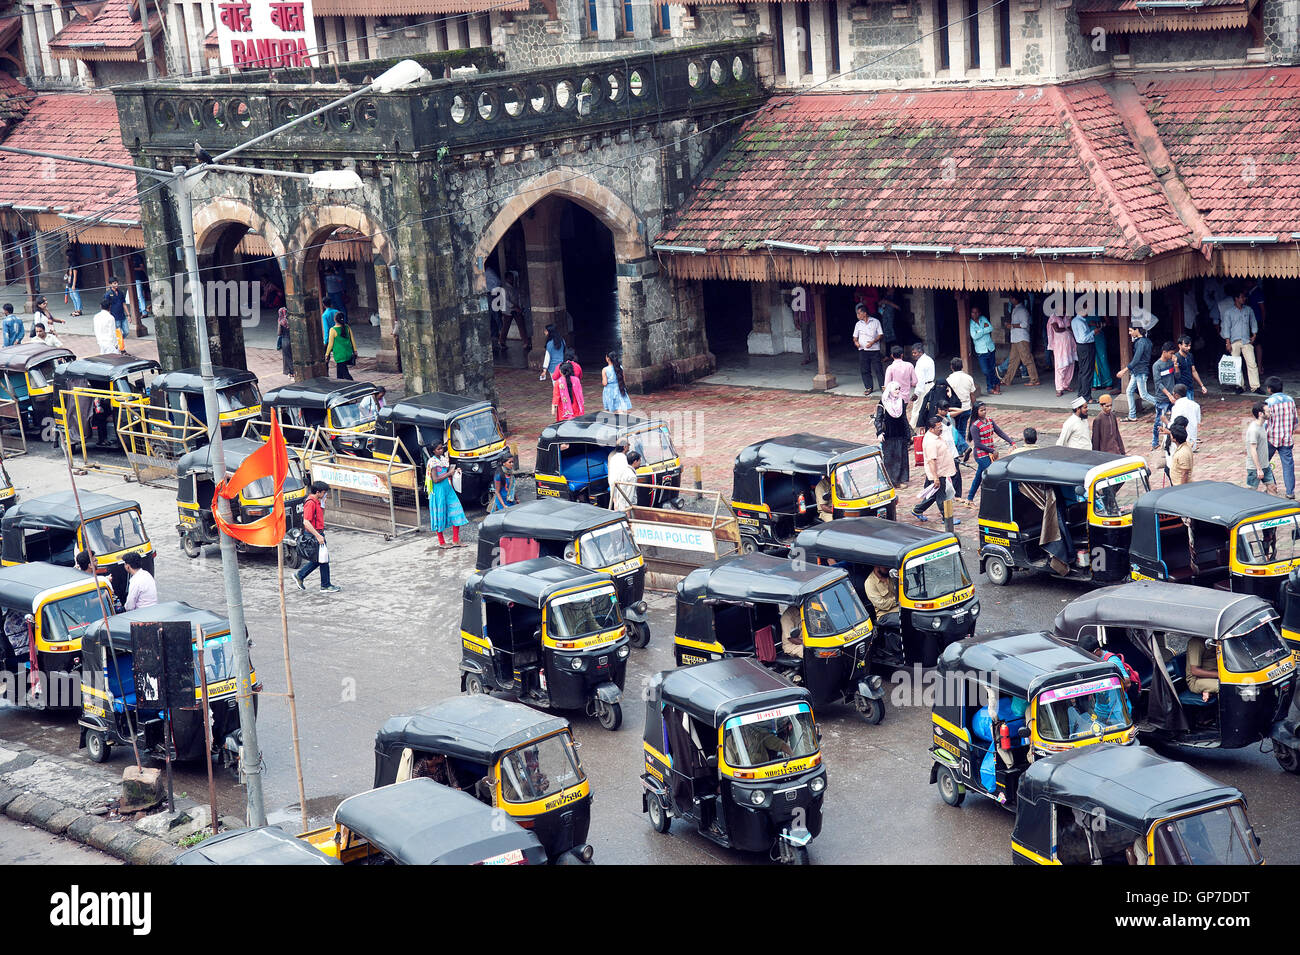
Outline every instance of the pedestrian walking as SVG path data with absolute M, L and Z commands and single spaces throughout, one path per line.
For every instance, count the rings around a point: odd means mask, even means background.
M 48 332 L 44 323 L 36 322 L 33 331 L 33 339 L 38 340 L 51 347 L 64 347 L 60 339 L 52 332 Z
M 1036 387 L 1040 385 L 1037 369 L 1030 345 L 1030 314 L 1024 303 L 1023 295 L 1013 291 L 1009 296 L 1013 306 L 1008 325 L 1010 332 L 1010 350 L 1006 374 L 1001 380 L 1001 386 L 1009 386 L 1014 382 L 1022 364 L 1029 373 L 1029 385 Z
M 300 590 L 306 591 L 305 578 L 318 569 L 320 573 L 320 592 L 325 593 L 337 593 L 342 589 L 330 581 L 330 556 L 328 551 L 325 530 L 324 501 L 330 486 L 322 481 L 314 481 L 310 484 L 308 497 L 304 506 L 303 519 L 303 530 L 310 536 L 299 541 L 311 540 L 316 546 L 303 554 L 305 562 L 295 573 L 295 580 Z
M 1126 453 L 1118 425 L 1118 420 L 1113 411 L 1113 397 L 1109 394 L 1104 394 L 1099 398 L 1100 414 L 1092 423 L 1091 436 L 1091 450 L 1121 455 Z
M 986 387 L 989 394 L 995 395 L 1000 394 L 1000 380 L 997 373 L 996 348 L 993 338 L 993 327 L 990 319 L 986 316 L 982 315 L 977 307 L 971 307 L 969 315 L 969 333 L 977 359 L 986 379 Z
M 1099 389 L 1108 389 L 1112 387 L 1114 380 L 1109 363 L 1108 350 L 1104 329 L 1109 323 L 1109 318 L 1094 315 L 1089 316 L 1087 320 L 1094 333 L 1094 368 L 1092 382 L 1093 387 Z
M 911 345 L 911 356 L 917 379 L 917 383 L 913 397 L 915 402 L 919 403 L 934 385 L 936 374 L 936 368 L 934 360 L 925 353 L 925 344 L 921 340 Z
M 122 560 L 129 578 L 127 595 L 123 605 L 124 611 L 131 611 L 157 605 L 158 601 L 156 582 L 152 574 L 144 569 L 141 554 L 133 551 L 124 555 Z
M 971 419 L 966 437 L 975 454 L 976 464 L 976 472 L 967 496 L 967 500 L 973 501 L 979 489 L 983 474 L 998 457 L 994 443 L 995 435 L 1007 443 L 1010 450 L 1015 448 L 1014 442 L 1002 430 L 990 416 L 988 407 L 983 401 L 977 401 L 974 406 L 974 415 Z
M 884 375 L 884 388 L 887 390 L 890 383 L 899 383 L 903 405 L 906 405 L 912 401 L 916 391 L 918 380 L 914 366 L 903 357 L 903 347 L 894 344 L 891 349 L 891 362 Z
M 15 313 L 12 304 L 4 302 L 3 309 L 4 318 L 0 328 L 3 332 L 4 348 L 21 343 L 26 334 L 23 319 Z
M 1192 338 L 1185 334 L 1178 339 L 1177 346 L 1178 350 L 1176 356 L 1178 369 L 1177 374 L 1178 382 L 1186 385 L 1189 394 L 1195 394 L 1198 387 L 1203 395 L 1208 394 L 1208 389 L 1202 381 L 1196 368 L 1192 348 Z
M 903 386 L 897 381 L 886 382 L 882 397 L 874 416 L 874 425 L 881 447 L 886 472 L 896 488 L 904 487 L 909 481 L 909 466 L 908 459 L 912 449 L 912 429 L 906 417 L 906 407 L 903 397 Z
M 117 354 L 120 350 L 117 343 L 117 332 L 114 319 L 109 307 L 112 303 L 110 298 L 106 293 L 101 299 L 101 308 L 92 318 L 94 333 L 100 354 Z
M 72 317 L 78 317 L 82 315 L 82 303 L 79 285 L 79 269 L 74 265 L 70 265 L 64 274 L 65 302 L 69 302 L 73 305 Z
M 1092 443 L 1090 431 L 1087 424 L 1088 412 L 1088 402 L 1086 398 L 1076 397 L 1071 406 L 1071 415 L 1064 421 L 1056 446 L 1072 447 L 1083 450 L 1092 450 Z
M 553 383 L 552 412 L 557 422 L 566 420 L 582 415 L 585 409 L 580 368 L 575 368 L 576 362 L 564 361 L 559 367 Z
M 1267 429 L 1269 413 L 1267 405 L 1263 402 L 1256 402 L 1252 407 L 1252 419 L 1245 431 L 1245 444 L 1247 449 L 1246 482 L 1248 487 L 1256 488 L 1262 485 L 1267 493 L 1277 494 L 1277 486 L 1271 465 Z
M 1169 462 L 1170 480 L 1171 484 L 1176 485 L 1191 483 L 1194 463 L 1194 449 L 1186 428 L 1176 422 L 1169 429 L 1170 437 L 1173 443 L 1173 452 Z
M 1076 395 L 1086 401 L 1091 400 L 1095 368 L 1095 330 L 1081 310 L 1071 321 L 1071 331 L 1075 340 L 1076 355 L 1075 386 Z
M 954 496 L 952 481 L 957 472 L 956 458 L 951 445 L 943 438 L 943 425 L 939 416 L 932 416 L 927 422 L 927 430 L 923 440 L 923 465 L 929 484 L 923 491 L 921 500 L 912 509 L 912 515 L 922 522 L 929 520 L 924 513 L 932 504 L 938 503 L 947 530 L 951 533 L 955 523 L 961 523 L 952 517 L 950 503 Z M 934 489 L 932 493 L 928 493 L 930 486 Z
M 950 372 L 946 380 L 947 389 L 950 393 L 949 405 L 952 410 L 956 451 L 964 458 L 969 457 L 969 449 L 965 435 L 972 412 L 976 384 L 973 378 L 963 370 L 963 361 L 959 358 L 952 358 L 949 364 Z
M 1147 403 L 1154 404 L 1148 388 L 1148 377 L 1151 370 L 1152 344 L 1142 328 L 1135 325 L 1130 325 L 1129 331 L 1133 349 L 1133 357 L 1126 367 L 1120 369 L 1118 373 L 1121 379 L 1128 379 L 1125 385 L 1125 395 L 1128 408 L 1128 421 L 1137 421 L 1137 408 L 1138 398 Z
M 1293 449 L 1294 437 L 1298 425 L 1295 401 L 1283 389 L 1282 380 L 1277 376 L 1270 376 L 1266 383 L 1269 393 L 1266 404 L 1268 411 L 1267 425 L 1269 464 L 1275 453 L 1279 458 L 1285 494 L 1288 499 L 1295 499 L 1295 479 Z
M 602 371 L 602 408 L 608 412 L 627 412 L 631 409 L 630 399 L 627 393 L 623 367 L 614 351 L 606 354 L 606 364 Z
M 132 277 L 136 294 L 136 301 L 138 310 L 142 317 L 149 315 L 149 310 L 146 304 L 147 272 L 143 259 L 139 254 L 134 254 L 131 259 Z
M 105 296 L 110 302 L 108 309 L 113 316 L 116 327 L 124 343 L 129 334 L 129 329 L 126 311 L 126 302 L 124 293 L 120 290 L 120 283 L 116 275 L 111 275 L 109 281 L 109 289 Z
M 1162 346 L 1160 358 L 1152 366 L 1155 391 L 1155 418 L 1153 425 L 1151 451 L 1159 448 L 1159 432 L 1165 416 L 1176 399 L 1173 389 L 1178 383 L 1178 370 L 1177 347 L 1172 341 L 1166 341 Z
M 515 468 L 516 460 L 513 454 L 508 454 L 500 462 L 493 477 L 491 497 L 487 511 L 491 513 L 504 510 L 517 504 L 517 494 Z
M 1189 440 L 1194 450 L 1199 449 L 1199 442 L 1198 437 L 1201 418 L 1201 408 L 1190 395 L 1186 385 L 1180 383 L 1174 388 L 1175 400 L 1168 414 L 1171 423 L 1178 417 L 1186 418 L 1186 428 Z
M 1221 317 L 1220 332 L 1225 344 L 1225 352 L 1244 361 L 1249 386 L 1254 393 L 1264 395 L 1264 391 L 1260 386 L 1254 343 L 1259 328 L 1254 311 L 1248 303 L 1248 293 L 1239 290 L 1234 293 L 1232 304 L 1220 310 Z M 1244 390 L 1237 384 L 1234 391 L 1240 395 Z
M 325 352 L 336 364 L 336 377 L 340 380 L 353 380 L 349 367 L 356 355 L 355 341 L 342 313 L 335 311 L 335 325 L 331 329 L 326 342 Z
M 958 439 L 962 437 L 957 432 L 951 406 L 945 403 L 941 403 L 937 412 L 943 427 L 943 435 L 953 454 L 955 460 L 960 461 L 961 453 L 969 453 L 969 449 L 963 439 L 959 447 L 965 449 L 965 452 L 959 451 Z M 955 500 L 963 497 L 962 476 L 959 466 L 953 476 L 952 481 Z
M 548 324 L 545 330 L 547 336 L 539 381 L 543 381 L 553 374 L 566 359 L 568 350 L 567 343 L 554 324 Z
M 287 308 L 282 307 L 278 309 L 277 326 L 278 333 L 276 343 L 277 350 L 281 352 L 282 364 L 282 373 L 287 376 L 293 376 L 293 368 L 292 347 Z
M 1062 314 L 1049 317 L 1047 324 L 1048 349 L 1053 355 L 1056 395 L 1061 396 L 1073 386 L 1077 355 L 1075 339 L 1068 320 Z
M 607 476 L 610 492 L 610 509 L 626 511 L 635 504 L 638 489 L 634 486 L 639 479 L 635 469 L 635 462 L 640 462 L 640 455 L 635 451 L 628 453 L 625 444 L 620 446 L 608 458 Z
M 461 469 L 451 465 L 446 444 L 439 441 L 427 463 L 425 488 L 427 493 L 431 530 L 436 532 L 439 547 L 448 547 L 443 534 L 449 527 L 452 532 L 452 547 L 463 546 L 459 538 L 459 529 L 468 523 L 454 485 Z
M 854 343 L 859 352 L 860 372 L 864 388 L 864 395 L 869 397 L 873 394 L 876 379 L 880 380 L 882 388 L 884 384 L 881 343 L 883 336 L 883 330 L 881 324 L 877 318 L 869 314 L 866 305 L 859 303 L 856 307 L 857 320 L 853 334 Z

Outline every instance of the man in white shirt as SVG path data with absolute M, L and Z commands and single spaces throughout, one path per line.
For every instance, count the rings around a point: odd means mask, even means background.
M 1030 316 L 1020 293 L 1012 292 L 1010 296 L 1013 306 L 1009 321 L 1011 347 L 1006 374 L 1000 383 L 1004 386 L 1009 386 L 1014 382 L 1021 365 L 1025 365 L 1030 377 L 1030 386 L 1036 386 L 1040 384 L 1037 370 L 1030 346 Z
M 117 344 L 115 319 L 109 310 L 110 301 L 106 296 L 101 302 L 101 308 L 93 317 L 93 327 L 100 354 L 115 354 L 119 352 Z
M 59 338 L 52 332 L 46 330 L 46 326 L 39 322 L 34 325 L 34 338 L 51 347 L 62 348 L 63 344 Z
M 1229 304 L 1220 304 L 1220 333 L 1225 343 L 1225 351 L 1234 357 L 1243 357 L 1250 388 L 1253 392 L 1260 395 L 1266 394 L 1260 385 L 1254 345 L 1258 329 L 1257 321 L 1253 310 L 1248 303 L 1247 293 L 1238 290 Z M 1241 394 L 1243 390 L 1239 384 L 1235 389 L 1237 394 Z
M 877 317 L 870 316 L 865 305 L 860 303 L 856 307 L 857 321 L 853 334 L 853 339 L 860 356 L 860 368 L 865 396 L 869 396 L 873 393 L 875 380 L 879 379 L 883 389 L 884 383 L 884 372 L 882 360 L 882 348 L 883 328 Z
M 123 606 L 125 611 L 130 611 L 156 605 L 158 601 L 155 578 L 147 571 L 143 569 L 141 555 L 136 552 L 130 552 L 122 558 L 129 577 L 128 594 Z
M 923 341 L 912 344 L 911 353 L 917 380 L 914 398 L 919 402 L 934 384 L 935 376 L 935 364 L 933 358 L 925 354 Z
M 1190 396 L 1185 384 L 1180 383 L 1173 388 L 1176 399 L 1171 408 L 1166 414 L 1166 425 L 1171 424 L 1180 416 L 1187 420 L 1187 438 L 1194 451 L 1198 449 L 1198 429 L 1201 418 L 1201 408 Z
M 950 372 L 946 380 L 948 386 L 959 402 L 958 407 L 952 409 L 957 451 L 965 459 L 970 450 L 965 439 L 965 435 L 972 409 L 972 398 L 977 386 L 972 376 L 964 372 L 962 360 L 954 357 L 950 362 Z
M 1071 405 L 1072 413 L 1066 420 L 1056 443 L 1059 446 L 1069 447 L 1092 451 L 1091 429 L 1087 423 L 1088 413 L 1088 402 L 1085 398 L 1077 397 Z

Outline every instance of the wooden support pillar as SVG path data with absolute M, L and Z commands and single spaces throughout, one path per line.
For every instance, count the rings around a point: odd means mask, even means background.
M 973 349 L 969 327 L 969 318 L 970 303 L 968 293 L 964 290 L 960 290 L 956 293 L 957 307 L 956 305 L 960 356 L 963 363 L 963 370 L 977 382 L 977 391 L 983 391 L 979 384 L 984 376 L 977 373 L 978 366 Z
M 1171 340 L 1176 341 L 1185 331 L 1185 318 L 1183 309 L 1184 295 L 1178 286 L 1172 286 L 1166 289 L 1167 306 L 1171 321 L 1172 333 Z M 1153 346 L 1157 350 L 1163 342 L 1155 342 Z
M 1131 307 L 1127 295 L 1120 295 L 1117 320 L 1119 336 L 1119 364 L 1117 368 L 1127 366 L 1132 358 L 1132 342 L 1129 335 L 1130 320 L 1130 311 Z
M 39 266 L 36 251 L 36 240 L 34 236 L 24 237 L 20 236 L 20 240 L 23 244 L 21 257 L 26 291 L 27 295 L 25 311 L 29 313 L 34 312 L 36 299 L 38 295 L 36 278 Z
M 836 387 L 837 378 L 830 372 L 824 288 L 816 285 L 812 290 L 813 307 L 817 354 L 818 371 L 813 380 L 813 388 L 817 391 L 828 391 Z

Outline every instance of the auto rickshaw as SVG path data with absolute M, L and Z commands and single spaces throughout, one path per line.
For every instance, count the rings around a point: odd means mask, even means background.
M 159 375 L 150 387 L 150 404 L 161 413 L 159 418 L 169 418 L 179 434 L 184 434 L 193 419 L 211 431 L 207 418 L 201 369 L 188 368 Z M 257 377 L 248 370 L 216 366 L 212 370 L 217 397 L 217 407 L 223 438 L 236 438 L 243 435 L 246 422 L 261 415 L 262 402 Z M 190 439 L 188 449 L 193 450 L 207 441 L 206 435 Z
M 29 431 L 40 432 L 47 418 L 52 418 L 55 399 L 54 380 L 58 372 L 75 359 L 74 353 L 67 348 L 51 346 L 40 340 L 31 340 L 0 349 L 0 399 L 10 399 L 16 402 L 24 427 Z
M 57 439 L 61 441 L 70 428 L 73 441 L 77 444 L 88 444 L 92 430 L 98 430 L 98 444 L 115 443 L 108 436 L 110 429 L 115 432 L 120 399 L 89 395 L 77 396 L 63 393 L 75 389 L 87 389 L 143 398 L 148 394 L 152 382 L 160 372 L 160 364 L 156 360 L 123 354 L 101 354 L 80 358 L 63 366 L 54 376 L 54 415 Z M 72 421 L 66 420 L 68 412 L 74 416 Z
M 210 445 L 205 445 L 181 458 L 177 465 L 177 504 L 179 521 L 177 528 L 183 550 L 191 558 L 200 557 L 204 546 L 219 542 L 219 533 L 214 520 L 212 506 L 215 489 Z M 303 512 L 308 490 L 297 458 L 289 457 L 289 471 L 282 488 L 286 523 L 284 543 L 285 564 L 295 569 L 302 562 L 296 546 L 302 533 Z M 230 501 L 232 520 L 244 524 L 265 516 L 274 507 L 274 484 L 271 476 L 259 479 L 243 489 L 235 500 Z M 222 444 L 227 474 L 233 474 L 249 456 L 264 447 L 264 443 L 241 437 L 223 440 Z M 251 545 L 236 540 L 236 549 L 241 552 L 250 549 Z
M 761 553 L 729 556 L 690 573 L 678 584 L 676 606 L 675 663 L 682 667 L 735 657 L 749 657 L 808 690 L 814 705 L 849 702 L 868 723 L 877 724 L 884 718 L 884 681 L 868 672 L 874 634 L 870 618 L 843 569 L 813 566 L 799 570 L 792 562 Z M 802 654 L 790 652 L 801 646 Z
M 512 563 L 540 556 L 557 557 L 590 569 L 607 573 L 613 577 L 632 646 L 642 648 L 648 645 L 650 638 L 646 603 L 643 598 L 646 572 L 644 558 L 634 540 L 625 514 L 590 505 L 551 499 L 538 499 L 489 514 L 480 525 L 476 569 L 482 571 L 496 565 Z
M 608 730 L 617 730 L 622 722 L 622 691 L 630 648 L 612 579 L 608 574 L 587 570 L 556 558 L 542 557 L 471 574 L 464 587 L 461 629 L 462 653 L 460 664 L 462 691 L 472 694 L 506 690 L 525 702 L 558 709 L 583 709 Z
M 0 456 L 0 517 L 11 507 L 20 500 L 7 469 L 3 456 Z
M 502 425 L 492 403 L 444 393 L 429 393 L 404 398 L 380 410 L 376 427 L 377 434 L 399 439 L 413 463 L 423 466 L 438 444 L 445 443 L 451 464 L 461 468 L 459 497 L 466 506 L 486 506 L 491 500 L 493 478 L 502 459 L 509 454 Z M 374 457 L 387 456 L 376 447 Z
M 78 495 L 64 491 L 29 500 L 8 509 L 0 520 L 0 562 L 7 567 L 37 561 L 45 561 L 64 567 L 75 567 L 75 554 L 85 548 L 94 555 L 97 573 L 107 575 L 119 600 L 126 598 L 128 577 L 122 557 L 130 551 L 140 553 L 145 571 L 154 572 L 155 551 L 142 522 L 140 506 L 137 502 L 89 492 L 79 493 L 80 514 L 78 510 Z
M 303 833 L 298 838 L 344 864 L 379 865 L 499 865 L 544 864 L 547 856 L 537 836 L 510 820 L 504 813 L 483 804 L 475 797 L 423 777 L 380 787 L 342 800 L 335 812 L 334 825 Z
M 340 865 L 339 859 L 326 855 L 304 840 L 296 837 L 275 826 L 268 825 L 257 828 L 241 828 L 220 833 L 181 853 L 172 861 L 172 865 L 265 865 L 269 866 L 304 865 Z
M 581 764 L 567 719 L 543 715 L 520 704 L 481 695 L 449 699 L 385 722 L 375 740 L 376 763 L 374 784 L 377 788 L 423 775 L 477 797 L 487 805 L 501 808 L 511 820 L 538 835 L 550 863 L 571 864 L 591 862 L 593 848 L 586 843 L 591 811 L 590 785 Z
M 667 423 L 630 414 L 603 412 L 590 413 L 547 426 L 539 437 L 535 467 L 538 496 L 589 503 L 608 508 L 610 499 L 606 460 L 620 442 L 626 442 L 629 451 L 637 451 L 642 457 L 636 469 L 638 483 L 650 485 L 636 488 L 636 505 L 659 507 L 671 505 L 678 499 L 682 468 L 680 459 L 673 445 Z
M 1284 771 L 1295 774 L 1300 774 L 1300 688 L 1293 693 L 1290 707 L 1286 715 L 1274 725 L 1271 734 L 1274 755 L 1279 765 Z
M 130 746 L 133 732 L 139 748 L 163 755 L 167 747 L 166 723 L 170 720 L 173 758 L 179 761 L 203 760 L 206 748 L 202 707 L 202 677 L 198 668 L 198 645 L 202 639 L 213 752 L 227 767 L 236 768 L 242 740 L 237 700 L 239 679 L 228 619 L 182 602 L 166 602 L 110 617 L 106 629 L 103 620 L 93 621 L 85 628 L 83 639 L 81 736 L 79 744 L 97 764 L 110 760 L 113 745 Z M 195 706 L 168 710 L 137 702 L 134 670 L 135 644 L 130 627 L 134 623 L 162 624 L 177 622 L 190 624 L 192 634 Z M 261 689 L 254 671 L 252 679 L 254 693 Z
M 745 852 L 767 852 L 776 861 L 792 864 L 809 863 L 808 843 L 820 833 L 827 776 L 820 751 L 820 738 L 808 690 L 790 684 L 751 659 L 737 657 L 652 675 L 646 689 L 642 808 L 656 832 L 668 833 L 673 817 L 682 820 L 719 845 Z
M 1090 652 L 1101 651 L 1117 654 L 1139 675 L 1135 712 L 1140 734 L 1204 748 L 1240 748 L 1267 739 L 1286 711 L 1296 685 L 1296 665 L 1278 633 L 1278 614 L 1261 598 L 1160 581 L 1140 581 L 1101 589 L 1072 601 L 1056 617 L 1053 634 Z M 1193 692 L 1188 685 L 1189 654 L 1193 664 L 1218 672 L 1218 692 Z
M 4 672 L 8 675 L 4 697 L 9 704 L 48 709 L 74 709 L 80 707 L 80 669 L 83 632 L 88 625 L 113 612 L 113 598 L 107 578 L 95 577 L 70 568 L 39 561 L 0 569 L 0 611 L 3 615 L 0 649 Z M 10 635 L 15 633 L 24 649 L 16 652 Z
M 1105 744 L 1045 757 L 1028 768 L 1021 778 L 1011 839 L 1013 863 L 1035 865 L 1262 865 L 1257 838 L 1246 816 L 1246 799 L 1238 789 L 1222 784 L 1186 764 L 1169 760 L 1147 747 Z
M 1126 579 L 1134 508 L 1138 498 L 1149 490 L 1149 471 L 1143 458 L 1054 446 L 1028 450 L 1004 457 L 987 468 L 981 485 L 979 513 L 980 569 L 994 585 L 1007 586 L 1015 570 L 1052 570 L 1058 577 L 1109 584 Z
M 1046 633 L 976 635 L 949 646 L 939 659 L 933 715 L 930 782 L 938 785 L 940 796 L 950 806 L 961 806 L 968 790 L 986 796 L 1009 809 L 1014 809 L 1020 776 L 1035 758 L 1103 742 L 1131 743 L 1137 738 L 1120 669 Z
M 313 429 L 323 429 L 336 452 L 367 458 L 372 452 L 372 440 L 368 435 L 375 430 L 379 409 L 376 385 L 370 382 L 339 380 L 317 377 L 275 388 L 265 394 L 263 401 L 265 415 L 276 414 L 285 430 L 286 440 L 292 445 L 306 447 Z
M 740 526 L 742 552 L 768 550 L 785 554 L 799 530 L 828 519 L 864 515 L 894 520 L 897 508 L 897 493 L 885 467 L 881 447 L 807 434 L 797 434 L 760 441 L 739 451 L 733 467 L 732 509 Z
M 1201 481 L 1159 489 L 1143 497 L 1133 511 L 1133 539 L 1130 549 L 1131 575 L 1134 580 L 1166 580 L 1261 597 L 1280 610 L 1287 604 L 1285 592 L 1291 571 L 1300 567 L 1300 504 L 1226 482 Z M 1284 629 L 1283 636 L 1300 661 L 1300 629 Z
M 886 666 L 934 666 L 944 647 L 973 633 L 981 609 L 961 554 L 959 541 L 954 535 L 874 517 L 836 519 L 802 530 L 795 540 L 792 552 L 793 559 L 846 569 L 877 630 L 872 659 Z M 900 609 L 879 615 L 866 595 L 865 582 L 876 566 L 888 569 Z

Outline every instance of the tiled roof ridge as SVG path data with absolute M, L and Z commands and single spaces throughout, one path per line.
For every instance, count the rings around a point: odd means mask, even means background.
M 1051 99 L 1084 169 L 1100 194 L 1104 197 L 1107 213 L 1119 229 L 1134 258 L 1143 258 L 1151 254 L 1151 246 L 1134 220 L 1113 181 L 1106 166 L 1097 154 L 1089 136 L 1081 127 L 1073 107 L 1059 85 L 1051 84 L 1044 88 L 1046 93 Z M 1081 84 L 1079 89 L 1090 85 L 1106 92 L 1100 84 L 1093 81 L 1089 84 Z

